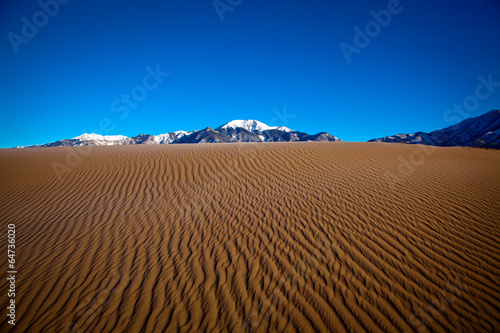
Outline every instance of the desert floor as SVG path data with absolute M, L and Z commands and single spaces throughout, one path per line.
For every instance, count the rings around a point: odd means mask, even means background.
M 15 224 L 17 237 L 16 326 L 8 325 L 3 301 L 0 332 L 186 332 L 265 332 L 269 331 L 332 332 L 397 332 L 500 331 L 500 151 L 463 148 L 442 148 L 380 143 L 307 142 L 295 143 L 219 144 L 11 149 L 0 149 L 0 215 L 4 236 L 9 223 Z M 6 279 L 0 286 L 1 300 L 8 299 Z M 7 237 L 2 237 L 1 243 L 6 268 Z

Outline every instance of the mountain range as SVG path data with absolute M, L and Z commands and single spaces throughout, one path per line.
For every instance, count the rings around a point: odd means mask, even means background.
M 500 110 L 493 110 L 477 117 L 466 119 L 454 125 L 427 133 L 423 132 L 419 132 L 408 134 L 399 134 L 376 139 L 369 140 L 369 142 L 387 142 L 430 145 L 439 146 L 460 146 L 484 148 L 500 149 Z
M 272 142 L 295 141 L 343 141 L 327 132 L 323 132 L 313 135 L 283 127 L 269 126 L 257 120 L 233 120 L 214 129 L 210 127 L 201 130 L 191 131 L 178 131 L 156 135 L 143 134 L 133 137 L 117 135 L 84 134 L 71 139 L 65 139 L 41 145 L 29 146 L 34 147 L 81 146 L 155 144 L 207 143 L 238 142 Z M 493 110 L 485 114 L 472 118 L 466 119 L 454 125 L 428 133 L 424 132 L 419 132 L 408 134 L 400 134 L 369 140 L 369 142 L 382 142 L 433 145 L 438 146 L 460 146 L 484 148 L 500 149 L 500 110 Z
M 112 135 L 84 134 L 71 139 L 65 139 L 54 142 L 41 145 L 29 146 L 30 147 L 84 146 L 117 145 L 148 144 L 169 144 L 192 143 L 210 143 L 233 142 L 271 142 L 294 141 L 341 141 L 341 140 L 325 132 L 323 132 L 313 135 L 293 130 L 283 126 L 279 127 L 274 126 L 269 126 L 256 120 L 233 120 L 214 129 L 210 127 L 201 130 L 191 131 L 179 131 L 156 135 L 143 134 L 133 137 L 128 137 L 120 135 Z

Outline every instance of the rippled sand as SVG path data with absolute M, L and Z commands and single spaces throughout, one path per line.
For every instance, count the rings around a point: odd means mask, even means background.
M 188 332 L 250 331 L 355 332 L 496 331 L 500 326 L 500 151 L 460 148 L 435 148 L 396 144 L 313 142 L 303 143 L 221 144 L 53 148 L 0 150 L 0 214 L 5 234 L 8 222 L 17 224 L 17 324 L 12 332 Z M 3 309 L 0 332 L 11 330 Z M 5 300 L 8 285 L 3 282 L 0 293 Z M 2 237 L 2 248 L 6 250 L 6 237 Z

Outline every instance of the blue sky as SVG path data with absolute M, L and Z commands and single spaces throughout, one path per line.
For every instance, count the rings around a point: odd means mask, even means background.
M 434 130 L 470 116 L 477 116 L 500 106 L 500 2 L 496 0 L 460 1 L 418 0 L 365 1 L 221 0 L 203 0 L 121 1 L 69 0 L 14 1 L 0 1 L 0 108 L 3 120 L 0 125 L 0 147 L 39 144 L 77 136 L 85 132 L 130 136 L 215 127 L 233 119 L 257 119 L 269 125 L 281 125 L 313 134 L 324 130 L 346 141 L 363 141 L 392 134 Z M 453 110 L 454 105 L 466 107 L 462 113 Z

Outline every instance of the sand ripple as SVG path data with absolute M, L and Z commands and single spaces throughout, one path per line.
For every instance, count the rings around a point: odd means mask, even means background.
M 401 158 L 408 160 L 420 148 L 409 145 L 366 143 L 308 143 L 239 144 L 54 148 L 0 150 L 0 215 L 4 224 L 17 224 L 18 263 L 17 324 L 11 332 L 220 332 L 348 332 L 400 332 L 499 331 L 500 322 L 500 152 L 461 148 L 437 148 L 409 166 L 402 164 Z M 72 166 L 60 182 L 53 169 L 53 162 L 67 164 L 68 151 L 85 152 L 86 156 Z M 11 328 L 4 314 L 0 329 L 3 333 Z M 0 287 L 2 298 L 8 293 L 5 282 Z

